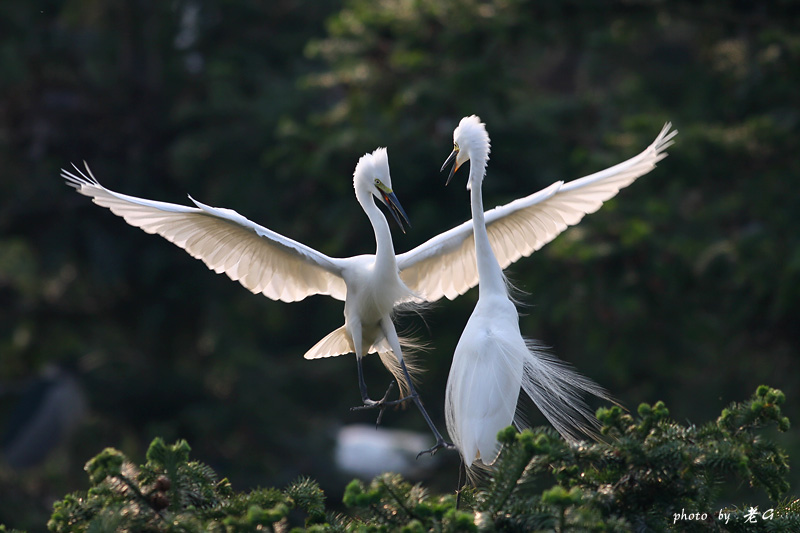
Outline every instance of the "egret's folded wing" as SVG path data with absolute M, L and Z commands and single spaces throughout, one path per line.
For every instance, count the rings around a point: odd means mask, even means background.
M 130 224 L 150 233 L 158 234 L 180 247 L 218 273 L 224 273 L 254 293 L 262 293 L 269 298 L 289 302 L 297 301 L 314 294 L 325 294 L 344 301 L 346 289 L 338 260 L 256 224 L 232 210 L 207 206 L 192 199 L 197 207 L 190 207 L 138 198 L 113 192 L 100 185 L 87 168 L 88 176 L 75 167 L 78 175 L 62 169 L 62 177 L 80 193 L 91 198 L 94 203 L 107 208 Z
M 618 191 L 653 169 L 658 161 L 666 157 L 665 149 L 670 146 L 677 131 L 669 132 L 671 124 L 667 123 L 653 143 L 639 155 L 607 169 L 567 183 L 557 182 L 538 192 L 486 212 L 485 217 L 488 235 L 494 252 L 501 267 L 505 268 L 520 258 L 531 254 L 553 239 L 569 226 L 576 224 L 587 214 L 595 211 L 607 200 L 616 195 Z M 410 289 L 429 301 L 434 301 L 444 296 L 451 300 L 478 284 L 478 278 L 471 221 L 468 221 L 397 257 L 402 280 Z

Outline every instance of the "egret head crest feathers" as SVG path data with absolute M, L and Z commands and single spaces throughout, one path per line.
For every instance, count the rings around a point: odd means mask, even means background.
M 380 147 L 373 151 L 362 156 L 357 163 L 354 173 L 354 187 L 359 188 L 359 181 L 364 188 L 374 193 L 373 189 L 377 178 L 381 183 L 391 190 L 391 181 L 388 160 L 388 153 L 386 147 Z
M 490 140 L 484 124 L 477 115 L 463 117 L 453 133 L 454 149 L 442 167 L 442 171 L 449 163 L 453 164 L 447 183 L 462 164 L 468 160 L 484 161 L 484 167 L 479 174 L 475 174 L 479 179 L 483 177 L 485 166 L 489 159 L 490 147 Z M 471 183 L 468 179 L 467 188 L 471 188 Z
M 354 172 L 354 186 L 357 198 L 361 201 L 367 199 L 361 195 L 366 192 L 379 199 L 387 208 L 401 229 L 405 233 L 403 221 L 410 227 L 409 219 L 392 189 L 388 160 L 388 153 L 386 147 L 380 147 L 372 152 L 364 155 L 359 159 Z

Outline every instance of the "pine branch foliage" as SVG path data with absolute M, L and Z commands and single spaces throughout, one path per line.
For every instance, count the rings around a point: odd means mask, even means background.
M 86 470 L 93 485 L 87 493 L 69 495 L 54 505 L 54 512 L 48 524 L 50 530 L 57 533 L 108 531 L 163 532 L 208 532 L 233 533 L 255 531 L 272 531 L 280 528 L 279 524 L 285 524 L 291 510 L 296 509 L 307 514 L 306 524 L 311 530 L 316 522 L 326 523 L 327 531 L 336 531 L 338 519 L 325 513 L 324 495 L 316 483 L 308 479 L 300 479 L 283 491 L 273 488 L 257 489 L 247 493 L 235 493 L 227 479 L 218 480 L 215 472 L 208 466 L 189 459 L 190 446 L 183 440 L 168 446 L 159 438 L 155 438 L 147 453 L 147 463 L 136 468 L 121 452 L 108 448 L 87 463 Z
M 764 436 L 762 430 L 774 425 L 781 431 L 789 430 L 789 422 L 780 409 L 785 400 L 783 392 L 761 385 L 749 401 L 730 404 L 713 423 L 685 426 L 671 420 L 664 403 L 641 404 L 636 417 L 615 406 L 597 412 L 606 441 L 568 444 L 551 429 L 527 430 L 519 434 L 510 427 L 497 435 L 503 447 L 495 467 L 479 487 L 464 487 L 458 494 L 436 495 L 389 472 L 367 483 L 356 480 L 347 485 L 343 500 L 350 516 L 337 515 L 326 508 L 325 495 L 314 481 L 303 477 L 284 490 L 271 488 L 239 493 L 204 464 L 189 460 L 190 445 L 181 440 L 171 446 L 156 438 L 148 451 L 146 464 L 136 467 L 121 452 L 108 448 L 85 465 L 92 485 L 88 492 L 72 494 L 56 503 L 48 528 L 54 532 L 136 531 L 141 532 L 203 532 L 288 531 L 347 532 L 596 531 L 800 531 L 800 500 L 787 497 L 788 456 Z M 763 492 L 771 505 L 760 510 L 747 504 L 723 509 L 718 501 L 724 483 L 746 484 Z

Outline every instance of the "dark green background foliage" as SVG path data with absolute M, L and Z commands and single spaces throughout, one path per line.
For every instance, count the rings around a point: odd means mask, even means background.
M 476 113 L 486 122 L 494 145 L 483 195 L 487 208 L 535 191 L 559 179 L 573 179 L 619 162 L 646 147 L 668 119 L 681 131 L 668 159 L 583 222 L 507 272 L 526 294 L 522 329 L 607 388 L 627 407 L 663 399 L 680 422 L 710 419 L 726 404 L 764 381 L 795 396 L 800 378 L 797 318 L 800 314 L 800 141 L 800 12 L 793 2 L 560 1 L 334 0 L 16 1 L 0 2 L 0 382 L 21 384 L 50 363 L 68 365 L 79 375 L 92 411 L 72 440 L 31 471 L 0 470 L 0 523 L 31 529 L 43 526 L 54 499 L 86 485 L 81 465 L 106 445 L 140 458 L 153 437 L 192 442 L 193 456 L 229 478 L 235 487 L 285 486 L 300 475 L 312 476 L 336 502 L 347 479 L 332 467 L 333 436 L 341 424 L 373 421 L 372 413 L 348 411 L 358 400 L 353 356 L 313 362 L 301 359 L 308 347 L 342 323 L 342 303 L 317 296 L 291 306 L 253 295 L 162 239 L 142 233 L 62 185 L 59 168 L 85 159 L 104 185 L 124 193 L 182 203 L 187 193 L 210 205 L 223 206 L 334 256 L 373 252 L 373 235 L 352 194 L 351 174 L 360 154 L 388 145 L 394 187 L 414 226 L 405 236 L 394 229 L 396 250 L 405 251 L 470 216 L 462 177 L 445 189 L 439 167 L 451 149 L 451 131 L 461 116 Z M 402 323 L 430 343 L 421 395 L 442 428 L 444 388 L 452 352 L 474 302 L 474 292 Z M 437 491 L 455 488 L 457 459 L 443 452 L 432 476 Z M 426 430 L 418 412 L 387 412 L 385 425 Z M 377 361 L 368 361 L 368 382 L 377 397 L 389 380 Z M 792 457 L 800 453 L 797 433 L 791 430 L 782 441 Z M 0 417 L 7 421 L 14 395 L 0 396 Z

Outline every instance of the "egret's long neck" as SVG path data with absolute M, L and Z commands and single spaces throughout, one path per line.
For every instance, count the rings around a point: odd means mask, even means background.
M 470 182 L 472 219 L 475 242 L 477 265 L 479 276 L 479 296 L 485 294 L 506 294 L 506 288 L 501 269 L 491 247 L 486 227 L 482 197 L 482 185 L 486 164 L 486 157 L 470 160 Z
M 358 200 L 368 217 L 370 221 L 374 231 L 376 242 L 376 271 L 387 265 L 393 273 L 396 262 L 391 233 L 387 220 L 376 204 L 373 197 L 370 193 L 366 192 L 357 191 L 356 195 Z

